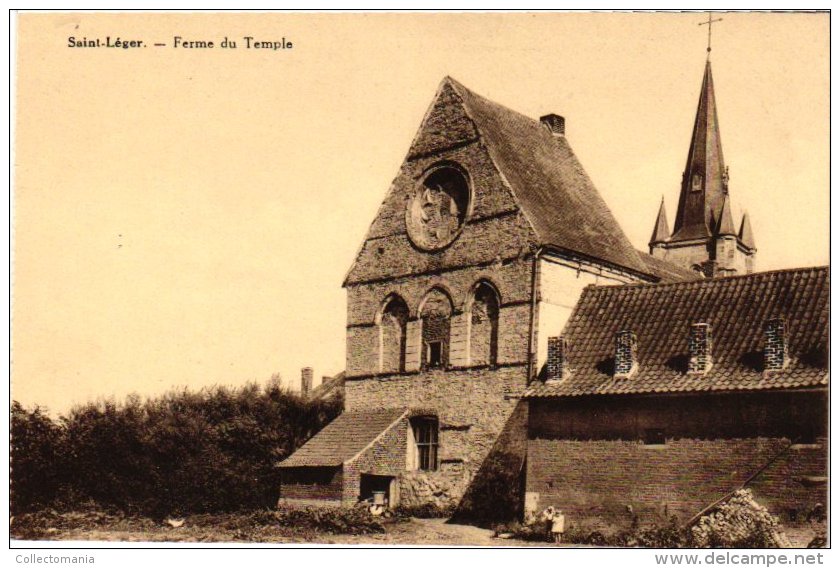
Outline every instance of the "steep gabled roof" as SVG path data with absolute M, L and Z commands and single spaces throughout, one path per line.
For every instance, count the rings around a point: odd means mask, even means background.
M 827 267 L 816 267 L 669 284 L 586 287 L 563 334 L 568 342 L 567 353 L 571 376 L 558 383 L 535 383 L 526 391 L 527 397 L 559 397 L 612 394 L 762 390 L 826 386 L 827 380 L 829 271 Z M 779 317 L 786 319 L 790 361 L 785 370 L 766 372 L 762 369 L 765 321 Z M 689 328 L 692 323 L 709 323 L 712 335 L 712 367 L 705 375 L 687 374 Z M 613 377 L 614 345 L 615 332 L 630 329 L 638 338 L 638 370 L 628 378 Z
M 280 468 L 293 467 L 315 467 L 338 466 L 355 457 L 381 434 L 390 428 L 407 413 L 407 409 L 378 409 L 371 410 L 346 412 L 340 415 L 314 436 L 288 458 L 278 464 Z
M 475 124 L 480 136 L 542 244 L 576 252 L 645 274 L 648 267 L 640 258 L 574 154 L 565 136 L 555 136 L 539 122 L 475 94 L 453 79 L 447 77 L 444 81 L 449 82 L 462 100 L 466 111 Z

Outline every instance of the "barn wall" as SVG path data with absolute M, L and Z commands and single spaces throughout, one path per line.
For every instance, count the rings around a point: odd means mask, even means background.
M 281 469 L 281 476 L 280 501 L 326 501 L 330 500 L 340 501 L 342 497 L 342 469 L 340 465 L 336 467 L 313 467 L 285 468 Z
M 648 521 L 665 510 L 685 519 L 737 487 L 766 464 L 771 463 L 750 485 L 761 502 L 777 514 L 807 510 L 826 501 L 826 486 L 817 479 L 827 475 L 827 461 L 825 396 L 818 394 L 779 394 L 746 396 L 662 397 L 601 401 L 583 399 L 566 403 L 539 401 L 531 404 L 526 488 L 532 508 L 539 510 L 551 504 L 564 510 L 573 519 L 598 519 L 620 523 L 629 521 L 627 506 Z M 663 431 L 667 442 L 663 445 L 645 445 L 642 438 L 652 429 Z M 813 442 L 790 447 L 792 440 Z

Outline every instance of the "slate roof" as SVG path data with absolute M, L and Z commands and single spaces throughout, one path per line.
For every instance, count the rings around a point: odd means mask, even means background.
M 407 413 L 407 409 L 379 409 L 372 410 L 344 412 L 314 436 L 288 458 L 278 464 L 279 467 L 325 466 L 338 466 L 354 457 L 397 421 Z
M 647 264 L 640 258 L 581 165 L 564 136 L 555 136 L 538 121 L 477 95 L 453 79 L 447 77 L 445 81 L 451 84 L 462 100 L 466 111 L 475 124 L 493 159 L 508 182 L 518 203 L 533 227 L 542 244 L 573 251 L 642 273 L 647 273 Z
M 672 241 L 680 241 L 709 237 L 716 226 L 708 224 L 712 217 L 718 218 L 723 207 L 724 198 L 727 194 L 726 169 L 723 156 L 719 123 L 716 108 L 711 63 L 707 60 L 688 155 L 684 172 L 678 208 Z M 700 182 L 702 191 L 694 190 L 692 186 L 697 177 Z
M 761 390 L 827 386 L 828 382 L 829 267 L 816 267 L 759 273 L 748 275 L 670 284 L 650 284 L 606 287 L 590 286 L 585 289 L 564 331 L 568 344 L 569 377 L 556 384 L 536 383 L 526 390 L 525 397 L 565 397 L 586 395 Z M 783 316 L 788 328 L 790 363 L 785 370 L 770 372 L 762 371 L 765 321 Z M 688 375 L 687 370 L 689 325 L 700 322 L 710 323 L 712 331 L 713 367 L 704 375 Z M 614 362 L 614 335 L 618 330 L 634 331 L 638 339 L 638 370 L 628 378 L 614 378 L 611 373 Z
M 739 232 L 738 237 L 746 247 L 752 249 L 756 248 L 753 234 L 748 214 L 745 212 L 742 218 L 741 226 Z
M 687 281 L 700 279 L 704 276 L 696 271 L 682 267 L 666 260 L 658 259 L 647 253 L 642 251 L 638 251 L 639 256 L 647 266 L 646 272 L 659 278 L 661 282 L 672 282 Z
M 649 244 L 661 243 L 667 241 L 670 235 L 668 226 L 667 215 L 663 196 L 660 204 L 660 208 L 655 223 L 654 229 Z

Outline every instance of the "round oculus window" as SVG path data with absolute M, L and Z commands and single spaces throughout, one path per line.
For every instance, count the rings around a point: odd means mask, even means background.
M 443 167 L 434 170 L 426 176 L 408 203 L 406 211 L 406 224 L 409 237 L 417 247 L 427 250 L 435 250 L 445 247 L 455 240 L 462 228 L 468 212 L 470 197 L 469 185 L 464 175 L 458 170 L 452 167 Z

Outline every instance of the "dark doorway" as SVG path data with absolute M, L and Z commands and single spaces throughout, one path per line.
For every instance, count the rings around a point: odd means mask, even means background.
M 396 506 L 398 502 L 398 495 L 397 482 L 395 477 L 389 476 L 366 474 L 362 474 L 360 481 L 360 500 L 374 503 L 378 500 L 384 501 L 382 504 L 387 508 L 392 508 Z

